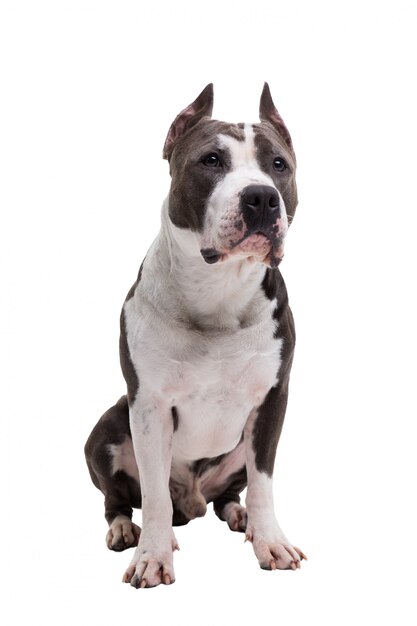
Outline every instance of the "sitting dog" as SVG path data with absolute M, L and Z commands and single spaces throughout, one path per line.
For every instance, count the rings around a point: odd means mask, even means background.
M 178 115 L 169 129 L 162 156 L 169 161 L 172 183 L 162 208 L 161 229 L 142 263 L 139 274 L 124 303 L 120 323 L 120 361 L 128 392 L 99 419 L 84 448 L 92 481 L 105 495 L 105 516 L 109 524 L 106 546 L 115 551 L 138 546 L 122 580 L 137 588 L 174 583 L 173 552 L 178 546 L 172 527 L 206 514 L 207 503 L 213 502 L 214 512 L 234 531 L 245 532 L 262 569 L 298 569 L 305 554 L 290 543 L 277 523 L 274 513 L 272 479 L 276 450 L 284 419 L 295 339 L 294 325 L 284 282 L 278 268 L 284 253 L 284 240 L 298 204 L 295 177 L 296 162 L 290 135 L 271 98 L 266 82 L 260 100 L 260 124 L 232 124 L 211 119 L 214 87 L 210 83 L 194 101 Z M 142 530 L 132 522 L 132 507 L 142 508 Z M 246 508 L 241 505 L 239 494 L 247 485 Z

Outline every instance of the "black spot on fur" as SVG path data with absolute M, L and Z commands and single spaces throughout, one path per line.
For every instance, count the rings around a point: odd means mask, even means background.
M 177 408 L 175 406 L 171 409 L 173 421 L 173 428 L 174 432 L 178 429 L 179 419 Z

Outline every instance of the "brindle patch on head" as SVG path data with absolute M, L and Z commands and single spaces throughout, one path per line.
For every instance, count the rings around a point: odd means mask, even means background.
M 194 231 L 202 231 L 206 209 L 207 201 L 216 186 L 225 176 L 231 167 L 231 156 L 229 150 L 219 141 L 219 135 L 228 135 L 239 141 L 245 141 L 244 124 L 231 124 L 207 118 L 203 119 L 180 138 L 175 145 L 170 161 L 170 168 L 172 180 L 169 196 L 169 215 L 172 222 L 179 228 L 188 228 Z M 203 159 L 211 153 L 216 153 L 221 161 L 221 167 L 209 167 L 203 164 Z
M 262 122 L 253 126 L 255 137 L 254 137 L 256 153 L 256 157 L 261 169 L 271 177 L 276 187 L 282 196 L 284 201 L 289 223 L 290 225 L 294 216 L 298 201 L 295 176 L 296 166 L 295 153 L 291 150 L 275 128 L 269 122 Z M 280 157 L 284 159 L 287 164 L 287 168 L 282 172 L 276 171 L 273 166 L 273 162 L 276 157 Z

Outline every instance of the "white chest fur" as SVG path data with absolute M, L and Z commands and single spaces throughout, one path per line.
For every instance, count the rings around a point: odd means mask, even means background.
M 197 458 L 212 457 L 228 452 L 236 446 L 241 438 L 244 426 L 251 410 L 262 402 L 270 387 L 276 383 L 279 360 L 280 342 L 273 339 L 269 346 L 262 346 L 260 350 L 244 351 L 245 340 L 237 333 L 233 339 L 214 341 L 204 358 L 194 359 L 187 363 L 178 364 L 176 384 L 172 390 L 179 416 L 179 424 L 173 440 L 173 455 L 192 460 Z
M 258 323 L 245 328 L 215 332 L 201 332 L 184 328 L 153 314 L 145 303 L 141 303 L 139 319 L 137 304 L 133 298 L 125 304 L 128 339 L 132 358 L 139 380 L 139 399 L 146 405 L 158 406 L 165 412 L 175 405 L 178 415 L 178 427 L 173 438 L 173 459 L 189 461 L 220 455 L 233 449 L 238 443 L 250 411 L 261 403 L 269 389 L 276 384 L 280 361 L 281 340 L 273 339 L 275 325 L 270 312 L 271 304 L 265 299 L 264 314 Z

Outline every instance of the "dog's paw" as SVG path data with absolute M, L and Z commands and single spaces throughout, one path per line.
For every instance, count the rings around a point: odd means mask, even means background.
M 154 587 L 160 584 L 171 585 L 175 580 L 175 576 L 173 566 L 173 558 L 172 551 L 179 548 L 174 536 L 173 535 L 172 545 L 167 549 L 154 549 L 145 541 L 141 540 L 136 550 L 133 558 L 123 577 L 122 582 L 129 583 L 136 588 L 149 588 Z
M 227 523 L 229 527 L 232 531 L 241 532 L 245 532 L 247 525 L 247 513 L 245 508 L 239 504 L 235 502 L 228 502 L 225 506 L 222 512 L 222 516 Z
M 123 515 L 118 515 L 113 521 L 110 526 L 106 536 L 106 542 L 108 549 L 116 551 L 122 551 L 130 547 L 137 546 L 141 531 L 140 527 L 135 524 L 127 517 Z
M 252 542 L 254 551 L 257 558 L 262 569 L 271 570 L 280 569 L 285 570 L 289 569 L 296 570 L 300 568 L 302 559 L 307 560 L 307 556 L 298 548 L 292 545 L 284 538 L 275 538 L 269 541 L 258 537 L 251 533 L 246 533 L 246 539 Z

